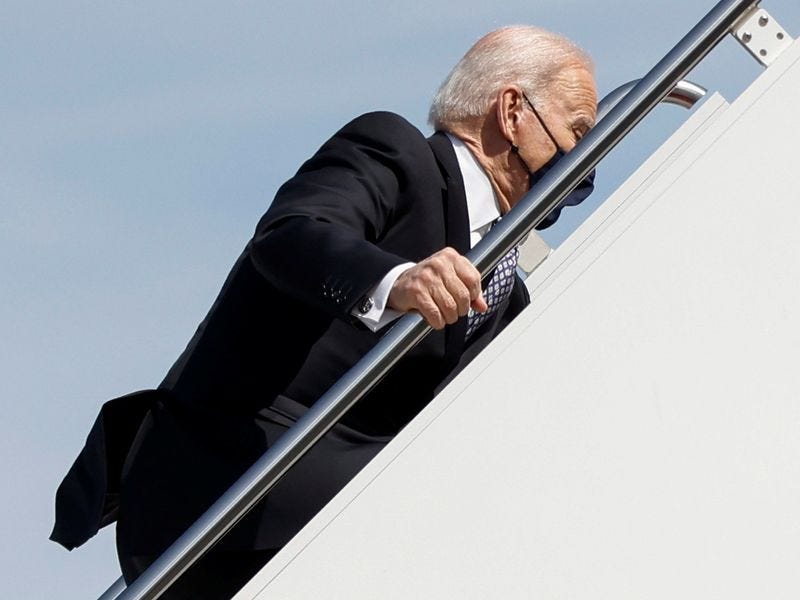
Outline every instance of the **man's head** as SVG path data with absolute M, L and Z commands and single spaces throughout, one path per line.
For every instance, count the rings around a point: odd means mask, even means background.
M 430 121 L 435 128 L 448 131 L 465 140 L 491 178 L 504 213 L 527 192 L 530 173 L 542 167 L 560 150 L 568 152 L 594 124 L 597 103 L 592 61 L 586 53 L 562 36 L 531 26 L 514 26 L 493 31 L 479 40 L 456 65 L 436 94 L 430 112 Z

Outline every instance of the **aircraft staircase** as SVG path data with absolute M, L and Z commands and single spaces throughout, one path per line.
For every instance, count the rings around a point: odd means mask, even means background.
M 501 231 L 470 257 L 484 272 L 531 228 L 651 107 L 658 103 L 717 40 L 732 31 L 768 68 L 732 103 L 715 94 L 557 249 L 538 248 L 528 263 L 536 267 L 527 280 L 532 304 L 240 591 L 235 600 L 418 598 L 800 598 L 800 380 L 800 184 L 800 163 L 795 147 L 800 136 L 800 47 L 754 2 L 723 0 L 687 38 L 606 115 L 521 209 L 524 226 L 507 217 Z M 253 500 L 286 465 L 304 433 L 300 431 L 257 466 L 137 582 L 109 590 L 103 598 L 155 598 L 227 525 L 219 525 Z M 401 346 L 421 330 L 411 315 L 400 321 L 390 343 Z M 319 435 L 326 417 L 318 413 L 307 426 Z M 368 380 L 373 361 L 356 374 Z

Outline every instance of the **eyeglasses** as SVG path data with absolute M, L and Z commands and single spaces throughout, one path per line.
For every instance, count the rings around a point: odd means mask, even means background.
M 528 105 L 534 114 L 537 118 L 541 125 L 544 130 L 553 143 L 557 150 L 565 153 L 558 142 L 556 140 L 551 132 L 532 103 L 523 91 L 522 95 L 525 101 Z

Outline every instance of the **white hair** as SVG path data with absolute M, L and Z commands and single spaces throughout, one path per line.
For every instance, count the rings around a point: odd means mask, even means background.
M 452 70 L 435 95 L 429 114 L 429 122 L 435 129 L 450 129 L 453 125 L 485 114 L 498 91 L 506 85 L 518 85 L 526 94 L 532 102 L 540 104 L 552 100 L 554 79 L 565 69 L 578 66 L 593 72 L 593 64 L 589 55 L 570 40 L 558 34 L 534 26 L 509 26 L 490 32 L 476 42 Z

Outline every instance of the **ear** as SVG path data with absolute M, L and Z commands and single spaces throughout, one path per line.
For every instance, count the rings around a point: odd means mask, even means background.
M 524 111 L 523 98 L 521 89 L 516 86 L 507 86 L 498 91 L 497 95 L 496 108 L 496 117 L 500 131 L 503 136 L 510 144 L 514 144 L 517 137 Z

